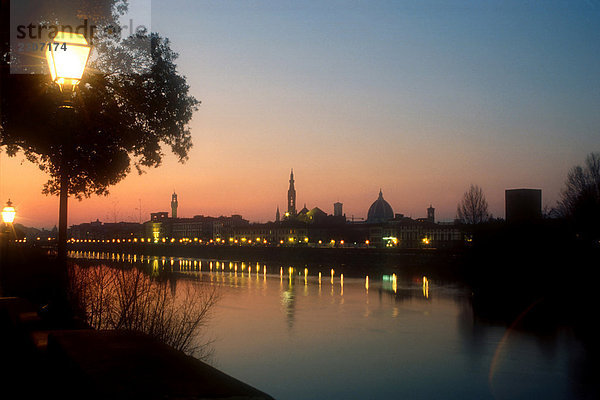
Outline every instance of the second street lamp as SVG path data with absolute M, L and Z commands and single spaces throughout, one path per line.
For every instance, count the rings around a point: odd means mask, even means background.
M 65 97 L 61 108 L 72 109 L 71 98 L 83 75 L 89 56 L 91 48 L 82 34 L 66 32 L 58 32 L 53 40 L 49 42 L 46 51 L 46 57 L 52 81 L 56 83 Z M 68 165 L 67 138 L 63 138 L 61 167 L 60 168 L 60 190 L 59 223 L 58 252 L 59 259 L 66 260 L 67 224 L 67 207 L 69 184 L 70 179 Z
M 7 266 L 8 254 L 8 243 L 13 227 L 12 225 L 14 221 L 16 213 L 15 209 L 12 205 L 10 198 L 1 212 L 2 216 L 2 228 L 0 231 L 0 297 L 4 295 L 3 291 L 4 277 L 4 270 Z
M 2 211 L 2 219 L 4 223 L 8 225 L 13 223 L 16 213 L 15 209 L 12 205 L 12 203 L 9 198 L 6 204 Z

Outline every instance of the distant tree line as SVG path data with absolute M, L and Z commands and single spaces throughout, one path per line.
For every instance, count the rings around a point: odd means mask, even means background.
M 576 231 L 584 237 L 594 240 L 600 238 L 600 153 L 595 152 L 588 155 L 583 166 L 578 165 L 574 167 L 569 171 L 566 182 L 559 201 L 555 210 L 554 214 L 570 221 Z

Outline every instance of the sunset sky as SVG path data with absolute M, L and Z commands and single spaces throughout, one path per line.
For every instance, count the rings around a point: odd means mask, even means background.
M 343 202 L 346 216 L 365 217 L 380 188 L 395 212 L 422 218 L 431 203 L 439 220 L 453 220 L 459 199 L 472 182 L 483 187 L 493 215 L 504 217 L 504 189 L 522 187 L 542 188 L 544 205 L 554 206 L 570 167 L 582 163 L 589 152 L 600 150 L 600 1 L 578 1 L 281 1 L 229 1 L 167 0 L 151 2 L 152 29 L 169 38 L 179 55 L 179 72 L 187 77 L 193 95 L 202 102 L 191 123 L 194 145 L 187 163 L 179 164 L 173 156 L 166 157 L 162 166 L 139 176 L 135 172 L 111 190 L 111 196 L 69 201 L 69 225 L 92 221 L 138 221 L 140 198 L 143 221 L 154 211 L 170 211 L 170 196 L 174 189 L 179 197 L 179 216 L 240 214 L 252 221 L 273 221 L 277 205 L 284 211 L 290 168 L 294 168 L 298 206 L 318 207 L 331 214 L 336 201 Z M 0 162 L 0 200 L 12 199 L 17 209 L 17 221 L 28 226 L 52 228 L 58 221 L 58 198 L 40 194 L 47 177 L 21 156 L 9 159 L 3 152 Z

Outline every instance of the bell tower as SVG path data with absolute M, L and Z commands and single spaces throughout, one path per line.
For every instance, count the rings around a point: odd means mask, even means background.
M 172 214 L 172 218 L 177 218 L 177 211 L 178 205 L 177 194 L 174 192 L 172 195 L 171 206 Z
M 435 208 L 431 207 L 433 206 L 431 204 L 429 208 L 427 208 L 427 218 L 428 222 L 435 223 Z

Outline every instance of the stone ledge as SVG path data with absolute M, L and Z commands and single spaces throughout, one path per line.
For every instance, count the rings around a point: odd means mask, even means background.
M 274 400 L 270 396 L 232 377 L 145 334 L 128 331 L 97 331 L 89 329 L 77 329 L 59 330 L 55 324 L 40 319 L 32 304 L 21 298 L 0 298 L 0 353 L 4 359 L 4 365 L 0 370 L 0 377 L 8 379 L 0 392 L 0 398 L 12 390 L 17 390 L 23 396 L 54 395 L 62 399 L 175 399 L 179 400 L 206 399 L 252 400 Z

